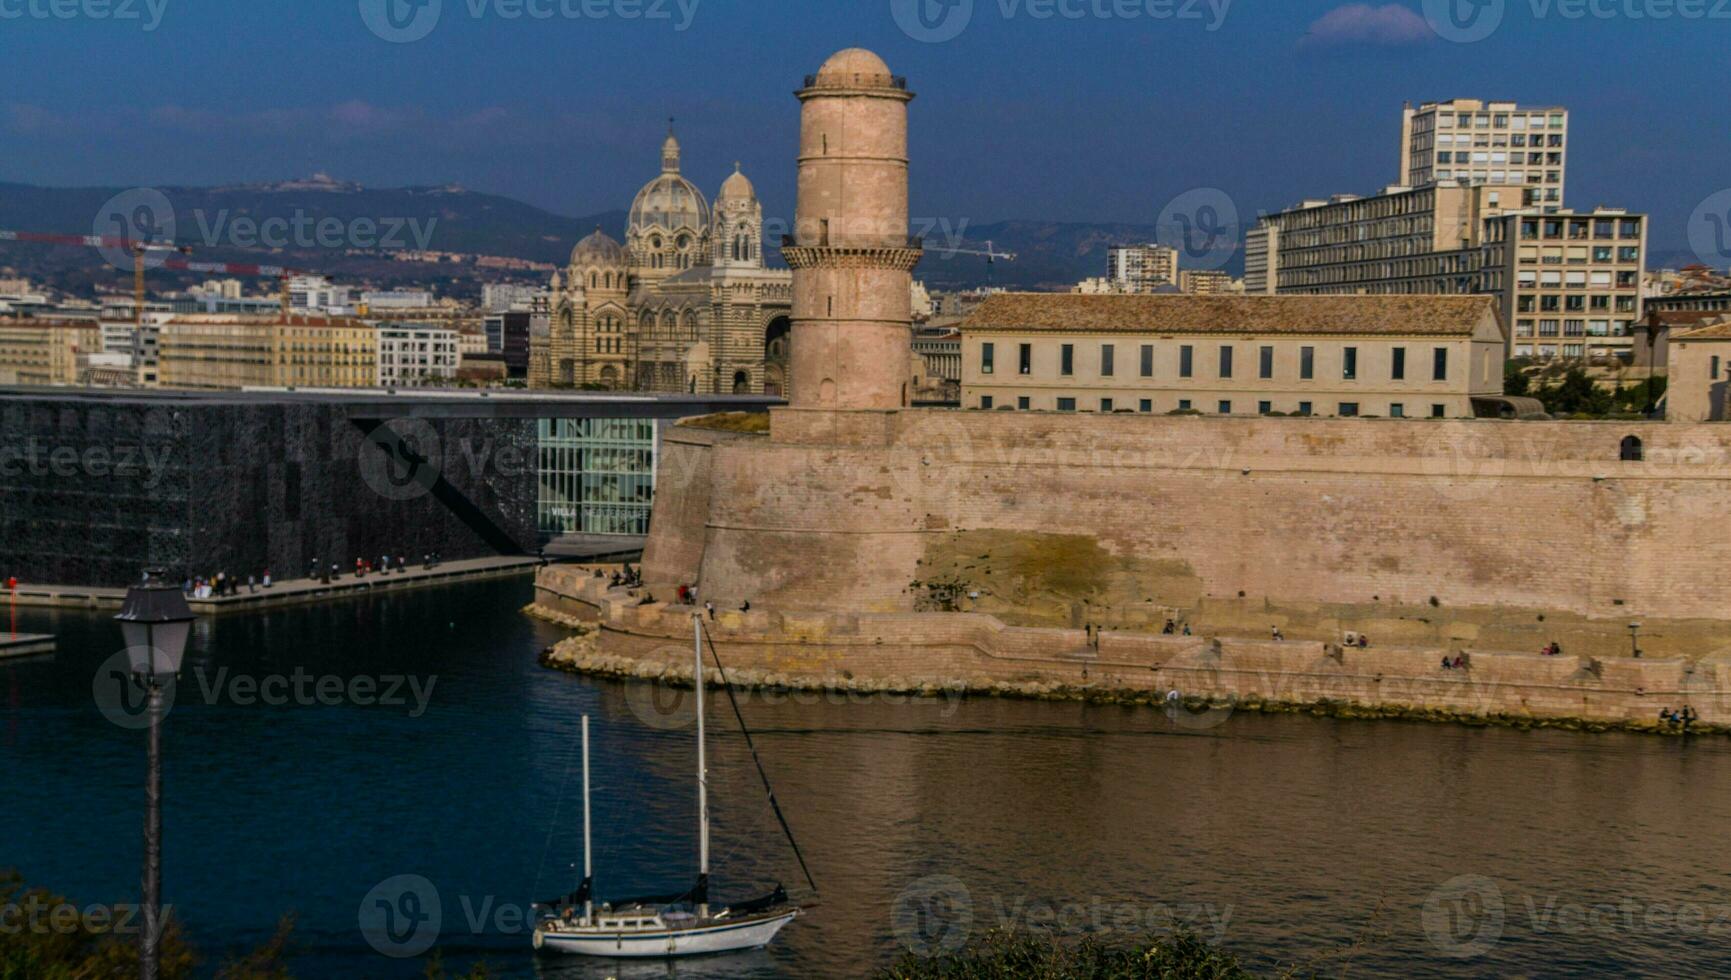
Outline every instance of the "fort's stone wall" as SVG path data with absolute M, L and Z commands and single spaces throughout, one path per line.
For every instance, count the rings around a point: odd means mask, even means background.
M 1182 696 L 1290 706 L 1329 704 L 1455 717 L 1537 722 L 1571 720 L 1654 728 L 1659 708 L 1691 706 L 1707 726 L 1731 725 L 1731 658 L 1606 659 L 1391 646 L 1357 651 L 1322 642 L 1227 639 L 1105 632 L 1095 645 L 1084 630 L 1019 628 L 979 614 L 897 614 L 722 612 L 708 628 L 735 684 L 865 691 L 980 693 L 1161 699 L 1174 690 Z M 537 604 L 594 624 L 600 634 L 593 662 L 573 661 L 563 666 L 645 676 L 691 677 L 691 607 L 644 605 L 579 568 L 543 568 L 537 583 Z M 1465 658 L 1462 669 L 1442 669 L 1443 654 Z
M 921 410 L 847 413 L 777 410 L 771 437 L 669 446 L 645 565 L 651 584 L 695 583 L 718 605 L 896 614 L 931 607 L 938 578 L 970 608 L 1064 626 L 1097 623 L 1136 629 L 1222 601 L 1391 607 L 1444 623 L 1462 609 L 1499 610 L 1529 621 L 1551 613 L 1624 624 L 1643 618 L 1726 621 L 1731 612 L 1731 426 L 1621 423 L 1199 418 Z M 1642 461 L 1623 461 L 1624 439 L 1640 438 Z

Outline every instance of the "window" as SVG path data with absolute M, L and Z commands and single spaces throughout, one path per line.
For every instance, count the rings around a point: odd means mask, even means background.
M 1230 415 L 1232 412 L 1232 402 L 1229 400 L 1221 400 L 1218 404 L 1218 412 L 1222 415 Z
M 1313 415 L 1313 407 L 1311 402 L 1307 401 L 1300 401 L 1298 408 L 1298 415 L 1307 417 Z
M 1030 398 L 1026 396 L 1020 396 L 1017 400 L 1017 407 L 1019 410 L 1026 411 L 1030 409 L 1031 405 Z
M 1223 379 L 1231 379 L 1233 370 L 1233 348 L 1229 346 L 1220 346 L 1219 351 L 1219 377 Z
M 1308 346 L 1301 348 L 1301 355 L 1300 376 L 1302 380 L 1310 380 L 1314 379 L 1315 355 L 1315 348 Z
M 1343 349 L 1342 376 L 1344 380 L 1355 380 L 1357 375 L 1357 361 L 1358 349 L 1354 347 L 1347 347 Z
M 1433 381 L 1446 381 L 1448 377 L 1448 349 L 1444 347 L 1434 348 L 1433 357 Z
M 1181 399 L 1178 404 L 1178 411 L 1192 411 L 1192 402 L 1187 399 Z
M 1076 400 L 1072 398 L 1061 397 L 1057 399 L 1057 410 L 1061 412 L 1074 412 L 1076 409 Z
M 1274 356 L 1274 348 L 1270 346 L 1263 346 L 1260 350 L 1259 376 L 1263 379 L 1269 379 L 1273 378 Z
M 1620 460 L 1626 462 L 1641 462 L 1644 458 L 1644 453 L 1642 439 L 1632 435 L 1622 440 L 1620 451 Z
M 991 343 L 984 343 L 981 348 L 981 373 L 989 375 L 994 372 L 995 352 L 995 344 Z
M 1100 400 L 1100 413 L 1112 413 L 1115 409 L 1114 399 L 1109 398 L 1104 398 Z
M 1154 345 L 1142 345 L 1140 349 L 1140 376 L 1146 378 L 1154 377 Z
M 1709 379 L 1714 381 L 1718 380 L 1720 372 L 1721 360 L 1719 356 L 1713 356 L 1710 360 L 1710 370 Z
M 1101 347 L 1101 363 L 1100 372 L 1102 377 L 1112 377 L 1115 372 L 1115 345 L 1108 344 Z
M 1341 417 L 1357 417 L 1359 414 L 1359 407 L 1358 403 L 1351 403 L 1343 402 L 1339 404 L 1337 414 Z
M 994 408 L 994 396 L 982 396 L 980 402 L 980 409 L 989 410 Z
M 1019 373 L 1024 376 L 1032 374 L 1032 345 L 1024 343 L 1019 346 Z
M 1391 403 L 1389 414 L 1391 418 L 1406 418 L 1404 405 L 1400 403 Z
M 1139 403 L 1139 411 L 1143 413 L 1151 413 L 1153 410 L 1153 404 L 1151 399 L 1142 399 Z
M 1258 413 L 1261 415 L 1267 415 L 1271 414 L 1273 410 L 1271 401 L 1260 401 L 1258 404 Z
M 1442 404 L 1431 404 L 1431 417 L 1437 419 L 1446 418 L 1446 405 Z
M 1392 352 L 1391 379 L 1396 380 L 1404 380 L 1406 368 L 1406 349 L 1402 347 L 1395 347 Z
M 1184 378 L 1189 378 L 1193 377 L 1194 361 L 1194 348 L 1190 345 L 1182 345 L 1180 349 L 1179 377 Z
M 1060 375 L 1065 376 L 1072 376 L 1074 372 L 1074 344 L 1062 344 L 1061 351 Z

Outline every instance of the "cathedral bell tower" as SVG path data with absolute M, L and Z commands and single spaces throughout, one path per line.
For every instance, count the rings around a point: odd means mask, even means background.
M 861 48 L 838 52 L 796 93 L 802 104 L 797 215 L 793 234 L 782 250 L 793 275 L 790 405 L 805 409 L 895 409 L 907 406 L 911 349 L 911 272 L 922 256 L 921 244 L 908 236 L 908 191 L 907 108 L 914 96 L 879 56 Z

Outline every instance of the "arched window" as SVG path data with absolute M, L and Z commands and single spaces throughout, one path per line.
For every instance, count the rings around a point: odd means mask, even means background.
M 733 394 L 750 394 L 750 382 L 749 375 L 743 371 L 739 371 L 734 374 L 733 381 Z
M 676 335 L 677 319 L 677 314 L 671 310 L 663 312 L 661 324 L 664 333 L 669 339 Z
M 589 289 L 596 289 L 599 284 L 599 276 L 593 271 L 591 271 L 589 277 Z
M 697 315 L 694 310 L 686 310 L 683 315 L 684 334 L 687 339 L 695 340 L 698 333 L 698 324 Z
M 1622 440 L 1620 454 L 1621 462 L 1640 462 L 1644 460 L 1644 448 L 1642 440 L 1634 435 L 1630 435 Z

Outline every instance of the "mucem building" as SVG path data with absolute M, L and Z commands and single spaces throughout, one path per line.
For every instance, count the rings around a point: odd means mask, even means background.
M 351 567 L 357 558 L 438 554 L 447 559 L 536 553 L 548 540 L 565 534 L 640 535 L 647 531 L 659 428 L 683 417 L 768 405 L 754 398 L 521 393 L 234 392 L 198 393 L 46 388 L 0 389 L 0 575 L 47 585 L 124 586 L 148 567 L 166 568 L 172 575 L 298 578 L 319 566 Z

